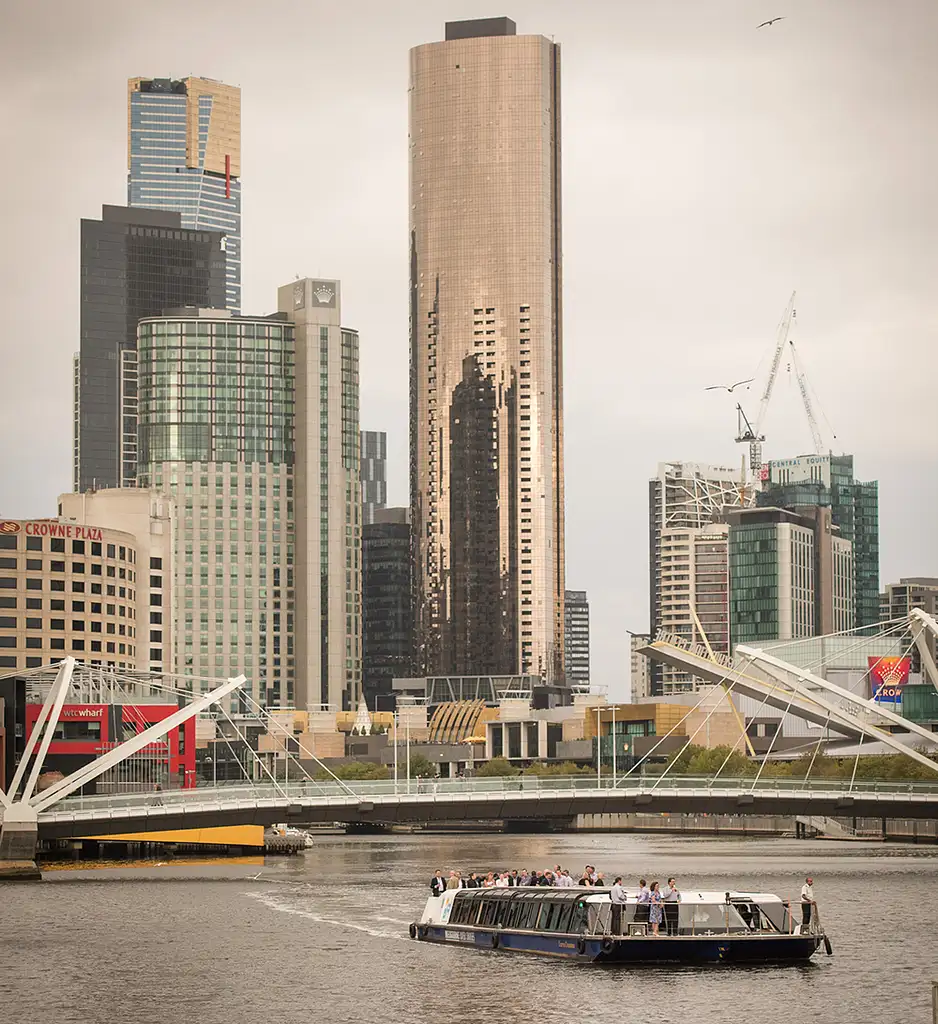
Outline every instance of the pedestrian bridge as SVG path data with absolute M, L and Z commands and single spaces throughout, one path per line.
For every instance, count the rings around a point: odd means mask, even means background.
M 228 785 L 155 793 L 68 797 L 38 815 L 38 833 L 41 840 L 242 824 L 270 825 L 277 822 L 374 824 L 463 822 L 499 819 L 516 822 L 568 821 L 580 814 L 641 813 L 741 814 L 938 818 L 938 782 L 856 782 L 829 780 L 727 778 L 718 780 L 688 777 L 602 779 L 586 776 L 548 778 L 527 776 L 508 779 L 466 779 L 419 782 L 310 782 L 283 784 Z

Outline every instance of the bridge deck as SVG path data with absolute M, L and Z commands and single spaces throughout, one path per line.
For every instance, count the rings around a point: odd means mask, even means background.
M 283 822 L 410 823 L 495 819 L 568 820 L 577 815 L 641 812 L 856 816 L 887 818 L 938 818 L 938 783 L 857 783 L 770 779 L 754 784 L 752 779 L 709 780 L 689 778 L 620 780 L 614 788 L 611 779 L 598 786 L 595 779 L 525 779 L 450 780 L 407 784 L 390 782 L 330 783 L 231 785 L 186 790 L 70 798 L 39 815 L 39 836 L 47 839 L 123 833 L 131 831 Z

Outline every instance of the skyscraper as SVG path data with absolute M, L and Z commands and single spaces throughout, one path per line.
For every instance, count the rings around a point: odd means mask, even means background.
M 137 450 L 137 327 L 139 319 L 160 314 L 165 308 L 185 306 L 221 307 L 225 297 L 225 256 L 221 232 L 184 230 L 179 212 L 104 206 L 101 220 L 81 219 L 80 349 L 74 366 L 74 428 L 73 487 L 77 490 L 133 486 L 136 478 Z
M 541 35 L 517 35 L 512 20 L 499 18 L 446 24 L 446 40 L 414 47 L 410 54 L 410 203 L 411 485 L 415 570 L 417 671 L 432 674 L 536 674 L 553 681 L 562 677 L 564 633 L 564 528 L 562 408 L 560 121 L 559 47 Z
M 852 629 L 854 616 L 854 562 L 851 542 L 840 536 L 827 507 L 804 507 L 801 514 L 769 506 L 729 512 L 730 644 L 757 644 L 773 640 L 802 639 Z
M 176 501 L 174 602 L 161 610 L 174 618 L 175 672 L 185 678 L 247 676 L 246 692 L 256 701 L 271 706 L 292 706 L 296 686 L 295 615 L 297 548 L 294 519 L 295 449 L 295 345 L 292 325 L 277 317 L 233 317 L 225 310 L 183 309 L 140 321 L 138 345 L 140 380 L 139 437 L 139 484 L 172 496 Z
M 378 431 L 360 431 L 360 462 L 362 497 L 362 524 L 366 525 L 375 522 L 375 511 L 386 508 L 387 500 L 386 466 L 387 462 L 387 433 Z
M 302 279 L 278 288 L 278 310 L 294 327 L 296 352 L 296 596 L 298 609 L 303 609 L 296 636 L 297 662 L 305 668 L 297 684 L 296 706 L 304 711 L 327 705 L 338 710 L 356 709 L 361 691 L 362 626 L 360 437 L 359 422 L 359 333 L 341 325 L 340 283 L 334 280 Z
M 789 459 L 775 460 L 768 462 L 768 476 L 758 497 L 758 505 L 780 507 L 796 511 L 814 506 L 830 506 L 833 524 L 839 528 L 841 536 L 853 545 L 855 572 L 855 622 L 851 626 L 869 626 L 879 622 L 879 544 L 878 521 L 878 481 L 861 482 L 854 479 L 853 455 L 807 455 Z
M 566 591 L 565 592 L 565 671 L 568 684 L 577 692 L 584 693 L 589 692 L 590 674 L 590 624 L 589 605 L 586 591 Z
M 411 585 L 411 536 L 408 508 L 375 509 L 373 522 L 363 524 L 362 554 L 363 564 L 363 648 L 362 687 L 364 696 L 371 710 L 393 710 L 395 705 L 392 689 L 393 677 L 410 677 L 413 648 Z
M 222 306 L 238 314 L 241 304 L 240 89 L 212 80 L 191 76 L 182 80 L 135 78 L 128 80 L 128 205 L 180 212 L 183 228 L 221 231 L 225 234 L 226 294 Z
M 653 639 L 659 629 L 678 634 L 693 644 L 704 641 L 693 615 L 695 611 L 715 652 L 728 650 L 727 625 L 726 525 L 721 525 L 725 508 L 752 503 L 752 494 L 742 492 L 739 469 L 682 462 L 660 463 L 657 474 L 649 483 L 649 544 L 650 634 Z M 649 665 L 651 696 L 694 688 L 692 675 L 653 661 Z

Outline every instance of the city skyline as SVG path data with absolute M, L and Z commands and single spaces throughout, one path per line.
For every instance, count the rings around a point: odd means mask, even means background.
M 776 310 L 794 285 L 800 293 L 801 351 L 843 448 L 862 460 L 864 478 L 880 480 L 881 579 L 934 574 L 937 541 L 924 529 L 937 478 L 934 446 L 923 418 L 935 349 L 927 295 L 936 257 L 925 241 L 934 231 L 924 168 L 933 142 L 921 132 L 932 69 L 918 44 L 935 12 L 915 4 L 916 39 L 866 3 L 804 12 L 754 39 L 752 26 L 727 4 L 704 12 L 604 12 L 602 23 L 555 6 L 518 3 L 509 11 L 522 32 L 545 31 L 564 46 L 565 87 L 567 570 L 592 597 L 594 679 L 612 674 L 622 649 L 619 626 L 645 627 L 644 487 L 656 463 L 671 458 L 731 464 L 736 457 L 732 404 L 701 390 L 739 367 L 749 376 L 770 346 Z M 256 41 L 251 14 L 236 3 L 206 51 L 205 32 L 183 41 L 164 27 L 119 17 L 95 40 L 70 11 L 49 31 L 47 52 L 16 83 L 26 90 L 11 128 L 24 149 L 45 158 L 8 166 L 9 233 L 17 242 L 4 257 L 3 294 L 10 317 L 3 421 L 9 446 L 1 495 L 4 515 L 39 515 L 69 482 L 69 356 L 77 347 L 77 220 L 124 200 L 125 79 L 141 70 L 193 70 L 243 86 L 245 158 L 252 186 L 243 308 L 269 313 L 271 289 L 298 273 L 328 273 L 344 278 L 348 319 L 378 344 L 363 353 L 363 425 L 389 431 L 389 504 L 406 503 L 406 311 L 400 297 L 406 271 L 402 225 L 406 223 L 406 49 L 434 36 L 443 17 L 468 18 L 489 12 L 469 3 L 445 9 L 417 5 L 374 34 L 354 18 L 338 18 L 329 45 L 317 48 L 323 81 L 338 80 L 339 54 L 363 44 L 373 69 L 316 114 L 347 142 L 335 166 L 312 166 L 290 129 L 311 114 L 306 91 L 295 86 L 282 49 L 249 67 L 237 48 Z M 811 451 L 796 399 L 782 378 L 767 424 L 766 459 Z M 51 61 L 65 73 L 79 50 L 92 88 L 48 95 L 34 88 Z M 67 194 L 54 186 L 52 151 L 36 133 L 38 126 L 77 159 Z M 51 278 L 63 294 L 40 337 L 25 328 Z M 891 64 L 917 70 L 923 89 L 895 77 L 885 91 L 866 72 Z M 8 45 L 28 37 L 35 14 L 16 5 Z M 47 371 L 41 394 L 25 386 L 38 357 Z M 797 146 L 779 140 L 774 126 L 797 122 Z M 863 123 L 881 124 L 888 144 L 873 147 Z M 27 225 L 42 215 L 43 245 L 37 249 Z M 598 478 L 607 485 L 597 501 L 591 486 Z M 207 25 L 212 4 L 192 16 Z

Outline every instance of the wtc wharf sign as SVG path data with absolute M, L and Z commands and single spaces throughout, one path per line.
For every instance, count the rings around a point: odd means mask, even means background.
M 28 536 L 45 536 L 68 539 L 99 541 L 103 540 L 103 530 L 98 527 L 59 523 L 55 521 L 0 521 L 0 535 L 13 535 L 23 532 Z

